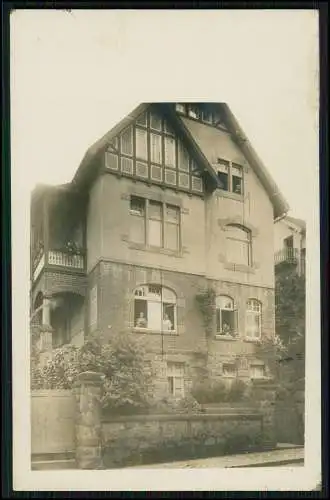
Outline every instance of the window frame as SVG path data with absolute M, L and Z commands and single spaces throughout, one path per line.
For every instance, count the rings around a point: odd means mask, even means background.
M 253 363 L 253 362 L 249 364 L 250 379 L 255 380 L 260 380 L 267 378 L 266 372 L 266 368 L 265 364 L 257 363 Z M 255 369 L 256 368 L 262 368 L 263 372 L 263 375 L 261 376 L 256 376 L 258 377 L 253 376 L 253 369 Z
M 244 170 L 243 166 L 237 163 L 227 160 L 218 157 L 217 162 L 215 167 L 218 178 L 220 173 L 224 174 L 224 172 L 220 169 L 226 167 L 227 171 L 226 176 L 227 174 L 227 185 L 228 189 L 218 186 L 218 189 L 222 192 L 229 193 L 238 197 L 244 197 L 244 187 L 245 185 Z M 233 178 L 241 178 L 241 192 L 239 193 L 234 190 L 234 185 Z M 241 176 L 234 175 L 235 169 L 240 171 Z
M 255 341 L 259 341 L 262 337 L 262 309 L 263 311 L 262 303 L 261 301 L 255 298 L 249 298 L 246 302 L 245 326 L 245 335 L 246 339 Z M 251 329 L 247 330 L 247 319 L 248 315 L 253 317 L 253 318 L 257 317 L 258 319 L 258 336 L 252 335 L 248 333 L 252 331 Z M 253 309 L 253 306 L 249 305 L 253 303 L 258 306 L 258 309 Z
M 178 322 L 177 317 L 178 301 L 177 294 L 170 287 L 152 283 L 145 283 L 140 285 L 133 290 L 133 330 L 137 332 L 150 333 L 158 333 L 164 335 L 178 335 Z M 145 301 L 147 306 L 147 317 L 148 315 L 148 303 L 155 303 L 160 304 L 160 328 L 153 328 L 148 327 L 148 316 L 146 319 L 147 323 L 146 327 L 136 325 L 137 320 L 136 313 L 135 304 L 137 300 L 140 301 Z M 173 304 L 173 322 L 171 330 L 164 327 L 165 306 L 168 306 Z M 157 295 L 150 292 L 150 288 L 158 288 L 160 291 L 159 299 L 157 299 Z M 145 291 L 147 289 L 147 294 L 137 295 L 138 290 Z M 166 291 L 170 292 L 171 298 L 165 296 Z
M 238 370 L 237 365 L 233 362 L 225 362 L 223 363 L 222 364 L 222 375 L 224 378 L 228 378 L 232 379 L 237 378 L 238 374 Z M 225 367 L 233 367 L 233 372 L 232 374 L 228 373 L 225 373 Z
M 175 254 L 180 254 L 182 251 L 182 226 L 181 207 L 172 203 L 169 203 L 165 201 L 160 201 L 152 198 L 131 194 L 130 196 L 129 203 L 131 204 L 133 198 L 143 200 L 144 204 L 144 214 L 142 215 L 132 213 L 131 209 L 129 207 L 129 217 L 143 217 L 144 221 L 144 242 L 142 243 L 130 239 L 130 243 L 143 245 L 145 248 L 161 250 L 167 252 Z M 150 244 L 150 232 L 149 221 L 151 220 L 160 221 L 161 231 L 161 246 Z M 169 225 L 177 226 L 177 249 L 171 248 L 167 245 L 167 226 Z M 161 217 L 160 219 L 150 215 L 150 203 L 157 203 L 161 208 Z M 175 222 L 167 219 L 167 208 L 173 209 L 175 208 L 177 212 L 177 221 Z M 133 221 L 130 218 L 130 223 Z
M 228 255 L 228 248 L 226 248 L 226 261 L 230 264 L 234 265 L 239 266 L 253 267 L 252 241 L 252 234 L 251 230 L 244 225 L 232 222 L 225 225 L 225 231 L 227 231 L 227 228 L 233 228 L 237 229 L 246 234 L 246 239 L 226 235 L 226 242 L 229 240 L 239 242 L 247 246 L 247 262 L 244 263 L 240 262 L 235 262 L 230 260 L 230 255 Z M 225 246 L 228 247 L 228 245 Z
M 238 310 L 235 306 L 235 302 L 233 298 L 228 295 L 222 294 L 216 296 L 216 337 L 219 338 L 234 339 L 238 337 Z M 222 311 L 231 311 L 233 319 L 233 325 L 232 330 L 228 331 L 228 333 L 223 332 L 222 327 L 223 329 Z M 220 302 L 224 299 L 231 302 L 231 308 L 223 307 Z M 219 329 L 217 328 L 219 324 Z
M 184 385 L 185 377 L 185 363 L 181 362 L 169 361 L 166 364 L 166 376 L 167 384 L 171 378 L 173 385 L 173 392 L 168 391 L 170 395 L 176 398 L 183 398 L 185 394 L 185 383 Z M 181 394 L 177 397 L 175 393 L 176 391 L 176 382 L 179 378 L 181 382 L 180 384 Z M 176 368 L 181 371 L 176 372 Z M 166 387 L 168 388 L 169 383 Z

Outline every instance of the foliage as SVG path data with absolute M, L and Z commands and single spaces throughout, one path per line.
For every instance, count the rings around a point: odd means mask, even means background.
M 305 277 L 300 275 L 294 270 L 289 273 L 279 273 L 276 278 L 275 291 L 276 304 L 275 308 L 276 318 L 276 332 L 285 345 L 295 340 L 297 336 L 305 335 Z
M 237 402 L 242 401 L 248 398 L 247 391 L 247 384 L 242 380 L 237 379 L 228 387 L 221 381 L 216 381 L 204 380 L 206 381 L 194 385 L 191 392 L 192 396 L 201 404 L 211 404 L 227 402 Z
M 200 413 L 202 410 L 200 403 L 190 394 L 183 398 L 177 399 L 170 396 L 166 396 L 158 401 L 156 401 L 151 405 L 150 410 L 151 413 L 161 413 L 165 414 L 180 413 Z
M 213 326 L 215 306 L 215 302 L 216 294 L 213 288 L 209 288 L 196 295 L 196 300 L 203 316 L 204 325 L 207 333 L 210 334 L 213 330 Z
M 246 383 L 242 380 L 238 379 L 236 379 L 231 385 L 227 393 L 227 398 L 225 399 L 229 402 L 238 402 L 243 400 L 245 396 L 247 388 L 247 387 Z
M 37 361 L 34 365 L 32 380 L 32 389 L 67 389 L 72 388 L 77 375 L 85 371 L 96 371 L 104 374 L 104 380 L 102 398 L 102 405 L 104 409 L 126 413 L 147 406 L 150 398 L 152 373 L 145 360 L 145 351 L 140 341 L 128 335 L 118 335 L 114 334 L 108 342 L 103 342 L 101 336 L 95 335 L 87 339 L 83 346 L 79 347 L 68 345 L 54 350 L 52 357 L 45 365 L 40 365 Z

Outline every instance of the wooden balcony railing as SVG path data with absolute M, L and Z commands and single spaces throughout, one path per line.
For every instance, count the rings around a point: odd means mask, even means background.
M 284 248 L 275 253 L 275 265 L 282 263 L 292 264 L 296 264 L 298 262 L 299 252 L 297 248 Z

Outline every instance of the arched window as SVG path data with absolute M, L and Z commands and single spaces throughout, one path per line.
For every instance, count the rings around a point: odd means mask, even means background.
M 237 332 L 237 311 L 234 307 L 234 302 L 232 298 L 227 296 L 218 296 L 216 299 L 216 331 L 217 335 L 227 335 L 234 336 Z
M 167 288 L 157 285 L 146 284 L 137 288 L 134 293 L 134 324 L 135 328 L 166 332 L 172 332 L 176 331 L 176 296 L 174 292 Z
M 252 339 L 257 339 L 261 337 L 261 325 L 262 305 L 258 300 L 254 299 L 248 299 L 246 307 L 246 336 Z
M 251 233 L 249 230 L 243 226 L 236 224 L 230 224 L 226 226 L 226 239 L 227 257 L 227 261 L 235 264 L 239 264 L 248 266 L 252 265 Z

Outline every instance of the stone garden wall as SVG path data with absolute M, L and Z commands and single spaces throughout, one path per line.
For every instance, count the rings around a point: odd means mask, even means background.
M 253 450 L 256 446 L 259 450 L 262 443 L 262 425 L 263 418 L 261 412 L 252 412 L 241 414 L 233 410 L 230 414 L 227 410 L 224 414 L 168 415 L 143 415 L 108 419 L 102 423 L 103 459 L 104 465 L 109 468 L 140 464 L 144 464 L 174 460 L 212 456 L 241 451 Z

